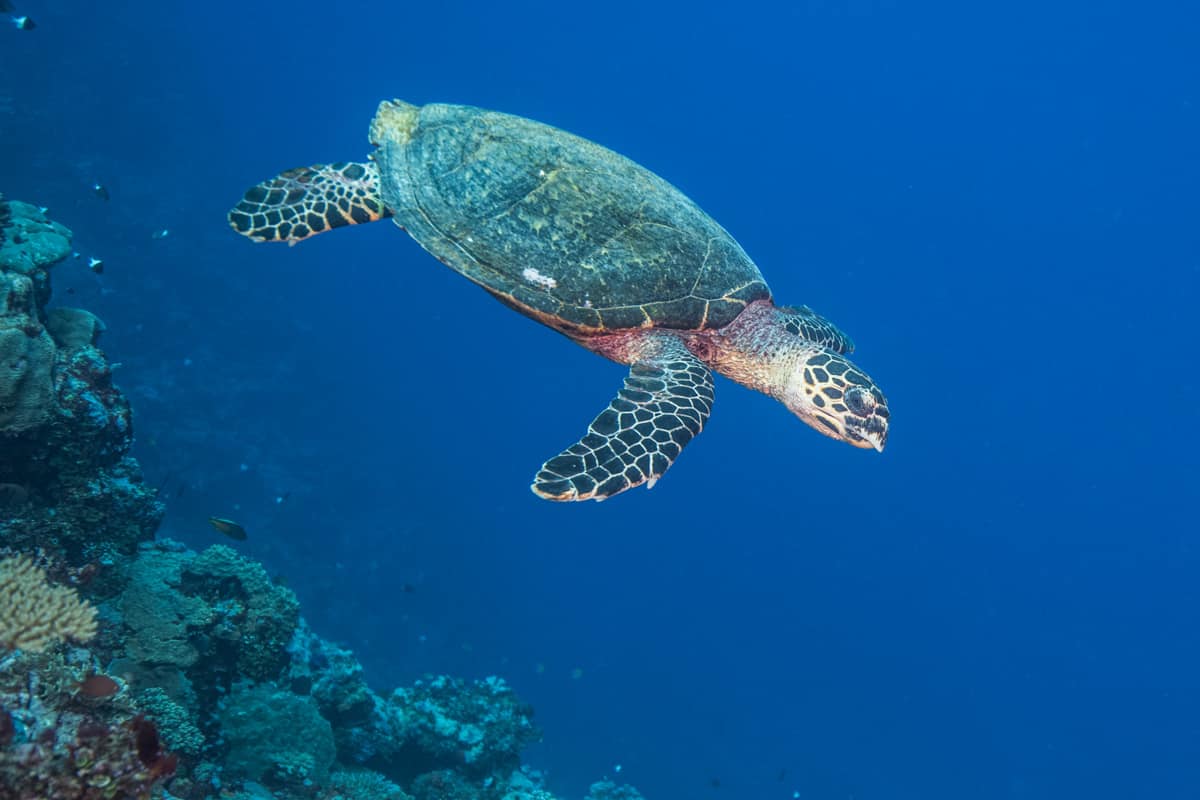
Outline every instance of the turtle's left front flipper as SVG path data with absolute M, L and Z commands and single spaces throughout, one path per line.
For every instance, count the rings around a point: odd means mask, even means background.
M 541 498 L 559 501 L 602 500 L 645 483 L 650 487 L 663 475 L 685 445 L 703 429 L 713 403 L 713 379 L 710 370 L 673 335 L 658 335 L 646 347 L 640 359 L 633 363 L 623 388 L 604 411 L 593 420 L 583 438 L 544 464 L 530 488 Z
M 231 226 L 239 233 L 256 241 L 284 241 L 291 245 L 317 234 L 339 227 L 376 221 L 391 216 L 379 193 L 379 173 L 374 162 L 356 163 L 339 162 L 292 169 L 249 189 L 241 200 L 227 215 Z

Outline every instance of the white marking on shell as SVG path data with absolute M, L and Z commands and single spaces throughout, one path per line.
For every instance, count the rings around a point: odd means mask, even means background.
M 557 285 L 557 281 L 553 278 L 542 274 L 537 270 L 533 268 L 525 268 L 522 273 L 523 278 L 527 281 L 544 289 L 554 289 Z

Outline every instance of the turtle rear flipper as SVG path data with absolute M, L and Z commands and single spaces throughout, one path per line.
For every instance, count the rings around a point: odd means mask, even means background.
M 230 225 L 238 232 L 256 241 L 285 241 L 292 245 L 306 238 L 338 227 L 376 221 L 392 215 L 379 196 L 379 175 L 374 163 L 339 163 L 291 169 L 248 190 L 241 201 L 227 214 Z
M 674 336 L 655 336 L 651 353 L 634 362 L 622 389 L 606 409 L 593 420 L 583 438 L 544 464 L 530 489 L 542 498 L 559 501 L 602 500 L 645 483 L 650 487 L 662 476 L 687 443 L 702 430 L 711 410 L 713 399 L 713 374 Z

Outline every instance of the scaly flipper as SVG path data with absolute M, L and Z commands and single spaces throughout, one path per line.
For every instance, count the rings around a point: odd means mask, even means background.
M 605 411 L 595 418 L 581 440 L 545 463 L 534 480 L 532 490 L 542 498 L 561 501 L 602 500 L 647 482 L 649 489 L 662 476 L 686 444 L 702 430 L 712 408 L 713 382 L 711 371 L 689 351 L 676 336 L 668 334 L 646 334 L 648 342 L 639 359 L 633 363 L 623 388 Z
M 375 221 L 391 216 L 379 194 L 379 175 L 374 163 L 340 163 L 294 168 L 251 188 L 228 214 L 230 225 L 238 232 L 256 241 L 286 241 L 290 245 L 309 237 L 338 227 Z

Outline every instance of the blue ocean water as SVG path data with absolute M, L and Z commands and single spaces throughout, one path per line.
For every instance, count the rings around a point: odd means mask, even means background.
M 651 798 L 1200 798 L 1200 549 L 1197 545 L 1196 313 L 1200 275 L 1200 13 L 1182 4 L 1016 3 L 993 7 L 858 0 L 788 4 L 608 4 L 46 3 L 26 1 L 36 30 L 0 29 L 0 191 L 43 206 L 75 232 L 79 253 L 105 259 L 102 276 L 73 261 L 55 269 L 56 301 L 95 310 L 110 326 L 103 343 L 135 408 L 139 458 L 170 504 L 161 534 L 198 546 L 213 541 L 208 515 L 235 516 L 251 533 L 241 548 L 289 581 L 317 632 L 354 647 L 378 688 L 434 672 L 507 678 L 536 709 L 546 741 L 527 754 L 563 796 L 581 796 L 589 780 L 618 774 Z M 861 452 L 818 436 L 771 400 L 720 379 L 711 423 L 658 485 L 599 504 L 550 505 L 526 489 L 539 464 L 576 438 L 617 389 L 625 372 L 508 310 L 435 261 L 388 223 L 339 231 L 292 248 L 251 244 L 229 231 L 223 215 L 247 187 L 289 166 L 363 158 L 372 111 L 382 98 L 474 104 L 535 118 L 591 138 L 639 161 L 682 188 L 741 241 L 783 303 L 808 303 L 855 337 L 858 361 L 888 392 L 894 422 L 886 453 Z

